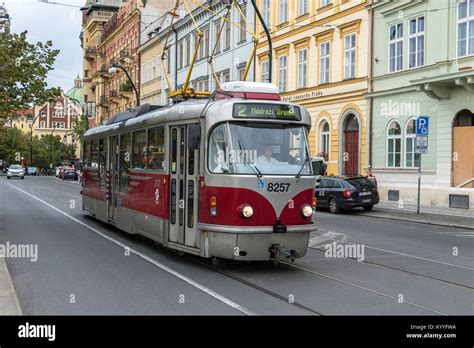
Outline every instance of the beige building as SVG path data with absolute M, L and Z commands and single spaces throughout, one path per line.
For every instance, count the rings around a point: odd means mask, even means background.
M 311 152 L 313 156 L 322 153 L 328 153 L 328 173 L 333 175 L 365 173 L 366 153 L 366 126 L 367 110 L 364 95 L 367 91 L 369 47 L 369 22 L 366 0 L 259 0 L 259 7 L 271 31 L 273 44 L 272 82 L 278 85 L 284 100 L 298 103 L 308 108 L 312 116 L 313 124 L 310 135 Z M 257 53 L 257 81 L 267 81 L 269 73 L 268 44 L 261 25 L 257 28 L 261 35 L 261 40 Z

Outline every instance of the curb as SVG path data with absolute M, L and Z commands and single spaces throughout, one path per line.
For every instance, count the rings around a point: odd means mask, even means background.
M 18 315 L 22 315 L 22 313 L 16 293 L 7 268 L 6 263 L 4 258 L 0 258 L 0 315 L 11 315 L 13 316 Z
M 471 226 L 466 225 L 462 224 L 452 223 L 446 223 L 434 221 L 417 219 L 412 216 L 417 214 L 415 212 L 407 214 L 403 216 L 397 216 L 389 213 L 393 212 L 394 213 L 399 211 L 394 209 L 382 208 L 387 212 L 379 211 L 374 211 L 365 213 L 361 213 L 361 215 L 369 217 L 377 218 L 381 218 L 385 219 L 411 222 L 423 224 L 441 226 L 457 228 L 469 230 L 474 230 L 474 218 L 473 221 L 473 225 Z M 428 215 L 439 217 L 447 216 L 442 214 L 430 213 L 422 213 Z

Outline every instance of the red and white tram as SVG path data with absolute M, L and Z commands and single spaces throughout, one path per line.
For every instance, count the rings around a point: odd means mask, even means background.
M 308 111 L 303 107 L 281 101 L 276 85 L 244 82 L 232 82 L 226 84 L 209 99 L 192 99 L 165 107 L 141 106 L 131 111 L 121 113 L 110 119 L 107 124 L 87 131 L 84 137 L 83 154 L 84 171 L 82 183 L 83 210 L 131 234 L 141 234 L 167 247 L 208 258 L 213 257 L 248 261 L 278 259 L 293 259 L 305 256 L 310 233 L 316 229 L 312 218 L 316 203 L 314 197 L 315 178 L 311 169 L 307 137 L 312 123 Z

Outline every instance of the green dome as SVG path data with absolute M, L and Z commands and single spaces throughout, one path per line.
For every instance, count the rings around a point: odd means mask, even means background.
M 82 81 L 78 75 L 74 81 L 74 87 L 67 91 L 66 96 L 70 98 L 76 99 L 82 104 L 84 101 Z

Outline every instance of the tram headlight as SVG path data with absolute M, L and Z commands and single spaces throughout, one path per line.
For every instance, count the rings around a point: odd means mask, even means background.
M 249 205 L 244 205 L 242 206 L 241 207 L 240 212 L 243 218 L 248 218 L 252 217 L 254 212 L 252 207 Z
M 313 214 L 313 208 L 309 205 L 305 204 L 301 209 L 301 212 L 304 217 L 307 218 L 311 217 Z

